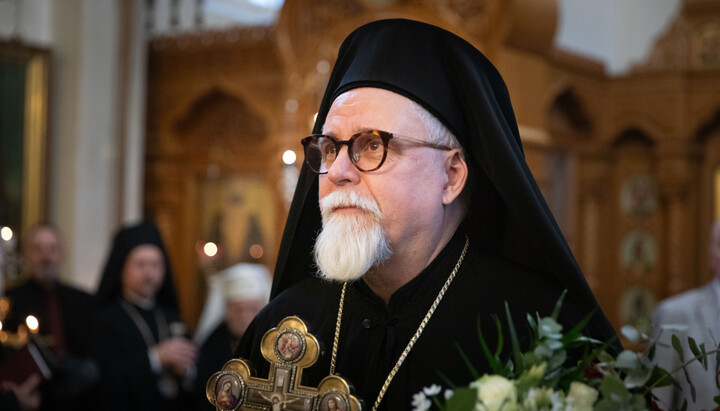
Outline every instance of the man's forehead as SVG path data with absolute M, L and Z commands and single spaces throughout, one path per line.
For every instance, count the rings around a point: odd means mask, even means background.
M 355 99 L 367 99 L 372 100 L 377 99 L 382 102 L 386 99 L 394 99 L 399 101 L 403 100 L 410 102 L 411 100 L 402 95 L 386 89 L 374 87 L 361 87 L 348 90 L 337 96 L 330 107 L 348 104 L 354 104 L 348 102 L 348 100 Z
M 343 132 L 351 131 L 356 132 L 372 129 L 383 129 L 390 132 L 399 132 L 399 130 L 387 130 L 397 125 L 403 124 L 414 115 L 413 107 L 416 103 L 406 97 L 388 90 L 377 88 L 366 87 L 349 90 L 338 96 L 333 102 L 323 124 L 323 133 L 333 134 L 337 128 L 343 128 Z
M 58 237 L 56 233 L 53 229 L 45 227 L 37 229 L 31 233 L 30 239 L 30 243 L 35 245 L 42 244 L 46 244 L 47 242 L 58 243 Z

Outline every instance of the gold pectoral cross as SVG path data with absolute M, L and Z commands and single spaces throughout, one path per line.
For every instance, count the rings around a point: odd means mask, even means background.
M 317 339 L 307 331 L 307 326 L 299 317 L 291 316 L 284 319 L 274 328 L 265 333 L 261 341 L 261 351 L 263 356 L 270 364 L 268 379 L 253 377 L 250 367 L 246 361 L 241 359 L 233 359 L 227 362 L 220 371 L 212 375 L 206 386 L 206 395 L 211 404 L 218 410 L 323 411 L 362 411 L 362 401 L 351 394 L 351 387 L 344 379 L 336 375 L 325 377 L 316 388 L 300 385 L 303 370 L 315 364 L 319 356 L 320 349 Z

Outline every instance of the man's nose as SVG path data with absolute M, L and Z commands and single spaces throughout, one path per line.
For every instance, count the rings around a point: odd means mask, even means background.
M 360 178 L 360 172 L 351 161 L 349 152 L 347 147 L 342 147 L 338 153 L 337 157 L 328 171 L 328 177 L 331 182 L 336 185 L 353 184 L 359 182 Z

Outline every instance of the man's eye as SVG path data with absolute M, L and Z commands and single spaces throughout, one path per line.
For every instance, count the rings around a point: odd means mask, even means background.
M 322 151 L 325 155 L 334 155 L 336 151 L 336 149 L 334 145 L 332 144 L 328 144 L 326 145 L 325 145 Z
M 375 152 L 379 150 L 381 151 L 383 146 L 382 141 L 378 139 L 374 138 L 361 138 L 355 143 L 355 147 L 358 148 L 357 152 Z

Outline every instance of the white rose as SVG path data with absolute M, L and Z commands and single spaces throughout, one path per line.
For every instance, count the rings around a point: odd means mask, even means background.
M 551 388 L 541 387 L 531 387 L 522 401 L 523 410 L 530 411 L 548 410 L 552 404 L 552 397 L 553 391 Z
M 470 386 L 477 389 L 479 403 L 477 409 L 491 411 L 508 411 L 517 409 L 517 395 L 516 388 L 513 382 L 501 376 L 493 375 L 485 375 L 478 380 L 470 384 Z
M 554 391 L 551 395 L 551 411 L 563 411 L 565 406 L 565 397 L 563 392 L 559 390 L 560 391 Z
M 591 387 L 580 382 L 572 382 L 566 399 L 566 403 L 569 409 L 580 411 L 592 411 L 593 405 L 596 401 L 598 397 L 598 391 Z

